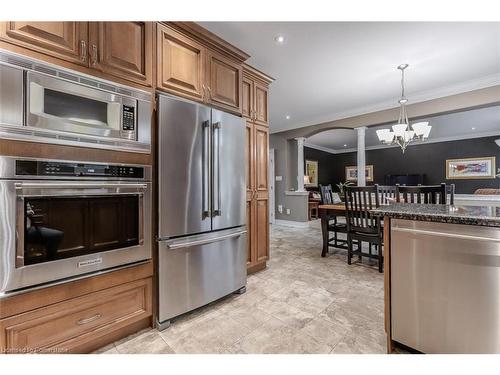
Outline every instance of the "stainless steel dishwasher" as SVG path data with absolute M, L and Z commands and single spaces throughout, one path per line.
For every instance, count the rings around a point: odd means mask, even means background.
M 500 228 L 455 224 L 405 220 L 397 220 L 391 221 L 391 320 L 393 340 L 425 353 L 500 353 Z

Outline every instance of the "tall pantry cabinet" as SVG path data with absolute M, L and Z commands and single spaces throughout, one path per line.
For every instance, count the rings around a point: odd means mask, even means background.
M 269 258 L 269 177 L 268 173 L 269 151 L 269 122 L 268 99 L 269 85 L 274 79 L 247 65 L 243 65 L 242 97 L 242 113 L 246 120 L 246 205 L 248 234 L 247 235 L 247 266 L 248 274 L 266 268 L 266 262 Z

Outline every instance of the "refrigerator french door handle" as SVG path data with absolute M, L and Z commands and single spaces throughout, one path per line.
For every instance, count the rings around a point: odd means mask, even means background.
M 217 216 L 221 216 L 221 200 L 220 177 L 220 141 L 221 137 L 220 133 L 221 129 L 221 122 L 216 122 L 212 125 L 213 127 L 213 136 L 214 140 L 212 144 L 215 145 L 215 140 L 217 141 L 217 145 L 213 147 L 214 163 L 213 169 L 214 179 L 214 194 L 213 201 L 214 201 L 213 217 Z M 215 201 L 217 202 L 215 206 Z
M 212 216 L 210 205 L 210 181 L 211 175 L 210 138 L 209 134 L 210 128 L 210 121 L 207 120 L 202 123 L 202 130 L 203 134 L 202 139 L 203 139 L 202 168 L 203 177 L 202 178 L 202 195 L 203 193 L 202 202 L 202 219 L 208 218 Z

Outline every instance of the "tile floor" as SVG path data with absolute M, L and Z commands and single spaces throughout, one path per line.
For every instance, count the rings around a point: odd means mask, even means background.
M 321 258 L 321 234 L 319 221 L 315 220 L 307 230 L 274 225 L 271 234 L 271 258 L 267 269 L 248 277 L 247 293 L 240 295 L 232 295 L 179 318 L 167 329 L 161 332 L 154 329 L 145 330 L 100 349 L 97 353 L 331 353 L 385 353 L 385 335 L 383 323 L 383 275 L 378 272 L 375 263 L 370 264 L 364 259 L 362 264 L 347 265 L 345 250 L 332 251 L 328 257 Z

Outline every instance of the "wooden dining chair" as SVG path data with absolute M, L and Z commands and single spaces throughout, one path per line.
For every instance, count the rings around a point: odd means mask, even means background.
M 398 183 L 396 186 L 396 201 L 401 203 L 401 198 L 404 203 L 413 203 L 436 204 L 446 204 L 446 183 L 442 183 L 439 185 L 431 185 L 423 186 L 425 185 L 413 186 L 400 186 Z
M 383 205 L 392 203 L 396 201 L 396 186 L 384 185 L 378 185 L 378 191 L 377 191 L 379 198 L 379 203 Z
M 333 232 L 333 237 L 329 237 L 328 242 L 328 247 L 347 249 L 347 240 L 341 239 L 338 236 L 339 233 L 347 233 L 347 227 L 345 223 L 339 222 L 337 216 L 331 218 L 328 223 L 328 232 Z M 320 192 L 322 204 L 333 204 L 333 191 L 331 185 L 320 185 Z
M 378 191 L 378 185 L 359 187 L 347 187 L 345 191 L 346 218 L 348 247 L 348 264 L 351 264 L 352 255 L 358 255 L 360 258 L 365 257 L 378 260 L 378 266 L 379 272 L 383 272 L 383 256 L 382 252 L 383 242 L 383 234 L 380 217 L 371 215 L 370 210 L 374 209 L 380 206 Z M 377 254 L 372 254 L 371 245 L 368 253 L 364 253 L 362 247 L 362 242 L 367 242 L 375 247 Z M 356 250 L 353 249 L 353 242 L 358 240 L 358 245 Z
M 446 186 L 446 201 L 448 201 L 448 196 L 449 198 L 449 203 L 450 205 L 454 205 L 455 186 L 455 184 L 449 184 L 447 185 Z

